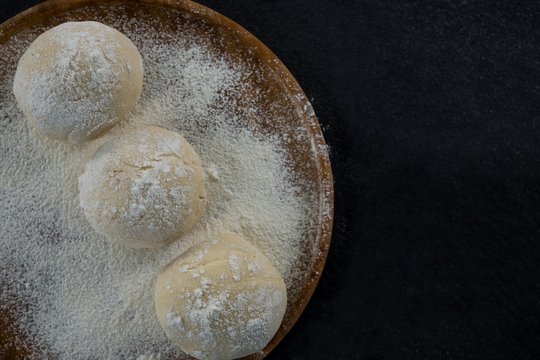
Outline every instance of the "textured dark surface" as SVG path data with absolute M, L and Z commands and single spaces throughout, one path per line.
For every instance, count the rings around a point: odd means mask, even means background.
M 314 297 L 295 327 L 269 358 L 278 359 L 540 359 L 540 2 L 518 3 L 511 1 L 451 1 L 411 2 L 397 1 L 223 0 L 201 2 L 240 23 L 267 44 L 290 69 L 312 101 L 330 145 L 336 182 L 336 211 L 334 236 L 327 266 Z M 38 1 L 0 1 L 0 22 Z

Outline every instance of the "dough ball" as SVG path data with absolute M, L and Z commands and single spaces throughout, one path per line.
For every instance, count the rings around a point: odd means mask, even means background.
M 86 21 L 64 23 L 45 32 L 36 38 L 19 60 L 14 80 L 13 91 L 20 108 L 40 132 L 52 138 L 73 143 L 79 143 L 97 137 L 110 128 L 127 115 L 137 103 L 141 93 L 143 81 L 143 70 L 142 59 L 135 45 L 125 36 L 117 30 L 97 22 Z
M 177 239 L 199 220 L 204 211 L 206 203 L 206 194 L 204 180 L 204 172 L 199 158 L 192 147 L 180 134 L 156 126 L 143 126 L 127 132 L 102 146 L 87 164 L 84 172 L 79 178 L 79 193 L 81 206 L 88 221 L 97 232 L 116 242 L 135 248 L 156 248 L 161 247 Z
M 180 346 L 183 351 L 198 359 L 234 359 L 254 353 L 264 348 L 273 337 L 281 324 L 286 309 L 287 299 L 285 283 L 279 272 L 265 256 L 256 248 L 235 233 L 225 233 L 217 240 L 205 242 L 194 246 L 170 263 L 158 276 L 155 289 L 155 305 L 158 319 L 168 338 Z

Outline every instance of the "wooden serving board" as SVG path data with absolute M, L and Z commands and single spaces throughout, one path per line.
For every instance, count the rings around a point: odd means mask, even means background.
M 276 56 L 258 39 L 236 23 L 210 9 L 190 1 L 144 0 L 103 1 L 91 0 L 50 0 L 21 13 L 0 26 L 0 45 L 8 42 L 14 36 L 40 28 L 46 29 L 67 21 L 95 20 L 99 21 L 114 14 L 130 17 L 150 16 L 160 18 L 159 31 L 171 32 L 185 21 L 197 24 L 202 36 L 212 36 L 221 38 L 215 44 L 216 48 L 231 57 L 256 65 L 263 75 L 254 80 L 265 94 L 266 107 L 270 103 L 275 111 L 279 111 L 288 123 L 268 122 L 257 124 L 266 133 L 285 134 L 300 126 L 307 130 L 308 138 L 293 138 L 287 145 L 288 156 L 296 174 L 310 188 L 305 190 L 318 193 L 312 231 L 308 232 L 303 242 L 312 249 L 305 256 L 305 282 L 297 289 L 288 289 L 292 295 L 282 325 L 273 339 L 264 350 L 248 358 L 262 359 L 281 341 L 297 320 L 310 299 L 321 275 L 330 243 L 333 217 L 333 185 L 331 168 L 328 154 L 321 130 L 312 108 L 303 91 L 292 75 Z M 0 314 L 0 358 L 22 359 L 27 357 L 32 350 L 32 339 L 24 339 L 17 330 L 16 321 L 5 312 Z M 7 58 L 0 53 L 2 59 L 16 63 L 19 59 Z M 7 74 L 0 73 L 0 81 L 6 81 Z

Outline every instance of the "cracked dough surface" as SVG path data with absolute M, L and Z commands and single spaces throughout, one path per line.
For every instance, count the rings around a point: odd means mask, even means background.
M 13 90 L 18 104 L 23 113 L 41 133 L 56 139 L 73 143 L 80 143 L 97 137 L 121 120 L 130 112 L 137 102 L 141 94 L 143 82 L 143 66 L 141 56 L 132 41 L 117 30 L 97 22 L 85 21 L 83 22 L 67 22 L 48 30 L 36 38 L 28 48 L 19 61 L 14 81 Z
M 281 323 L 286 309 L 287 299 L 286 286 L 280 273 L 263 253 L 238 234 L 228 232 L 220 235 L 218 239 L 208 240 L 192 247 L 170 263 L 157 277 L 154 296 L 157 317 L 168 338 L 180 346 L 183 351 L 198 359 L 236 359 L 259 351 L 265 347 L 275 334 Z
M 159 248 L 177 239 L 197 222 L 203 213 L 206 205 L 206 193 L 204 181 L 204 172 L 199 157 L 189 143 L 178 133 L 155 126 L 143 126 L 131 130 L 120 137 L 114 138 L 99 148 L 87 164 L 83 173 L 79 178 L 79 189 L 80 203 L 86 218 L 95 231 L 114 241 L 130 247 L 139 248 Z

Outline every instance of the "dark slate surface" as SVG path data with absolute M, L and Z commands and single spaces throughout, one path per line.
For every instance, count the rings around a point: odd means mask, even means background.
M 312 101 L 330 143 L 336 182 L 336 216 L 334 236 L 327 267 L 313 299 L 293 330 L 269 359 L 540 359 L 540 3 L 505 1 L 325 1 L 295 0 L 288 1 L 226 0 L 201 2 L 240 23 L 267 44 L 290 69 Z M 4 20 L 38 1 L 1 0 L 0 20 Z

